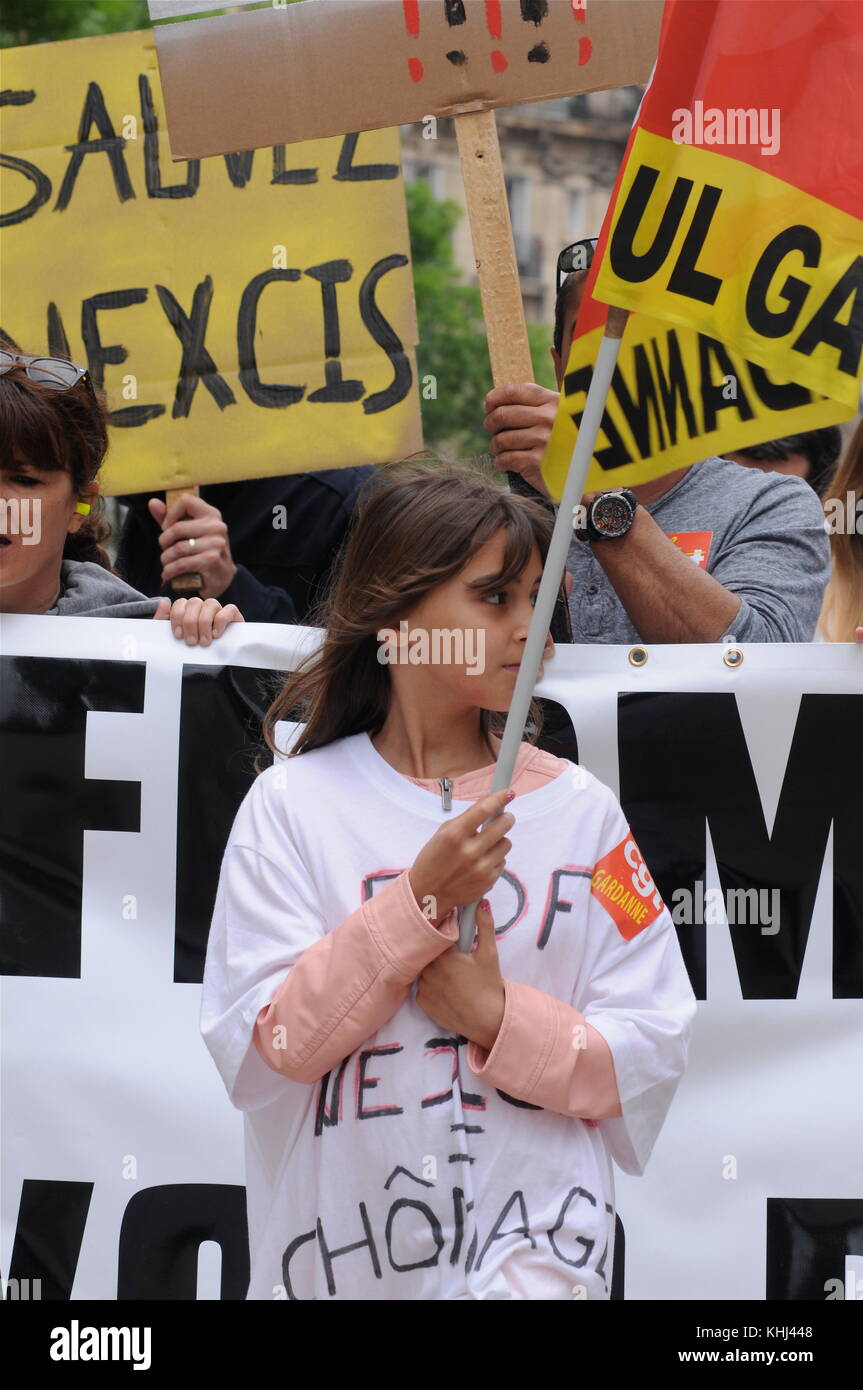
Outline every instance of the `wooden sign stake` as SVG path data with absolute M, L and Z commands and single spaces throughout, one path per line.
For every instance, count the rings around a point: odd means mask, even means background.
M 499 145 L 494 109 L 456 113 L 454 120 L 484 317 L 494 386 L 532 382 L 534 377 Z M 518 473 L 507 473 L 510 489 L 525 495 L 536 496 L 537 492 Z
M 194 594 L 202 589 L 203 579 L 201 574 L 196 572 L 190 572 L 185 574 L 177 575 L 171 582 L 171 586 L 177 593 Z M 168 508 L 176 501 L 185 495 L 198 496 L 198 487 L 194 486 L 167 490 L 165 495 Z

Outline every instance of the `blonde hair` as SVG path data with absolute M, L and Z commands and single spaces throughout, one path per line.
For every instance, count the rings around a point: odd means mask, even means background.
M 832 569 L 817 627 L 827 641 L 854 641 L 856 628 L 863 625 L 863 535 L 856 530 L 856 509 L 863 493 L 863 420 L 861 420 L 836 471 L 834 478 L 823 499 L 825 510 L 832 499 L 844 504 L 848 493 L 853 495 L 854 511 L 843 531 L 830 531 Z

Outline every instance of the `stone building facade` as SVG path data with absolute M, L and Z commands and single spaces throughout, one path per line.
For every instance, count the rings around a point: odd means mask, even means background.
M 631 86 L 497 110 L 496 118 L 527 321 L 548 322 L 553 321 L 557 257 L 562 247 L 577 239 L 598 234 L 643 89 Z M 405 180 L 423 178 L 438 199 L 451 199 L 464 207 L 464 195 L 453 120 L 441 119 L 401 127 L 402 157 Z M 468 283 L 477 283 L 469 225 L 466 212 L 453 233 L 455 258 Z

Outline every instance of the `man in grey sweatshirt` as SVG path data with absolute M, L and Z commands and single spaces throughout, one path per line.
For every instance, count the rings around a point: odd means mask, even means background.
M 629 644 L 636 641 L 663 643 L 809 641 L 813 638 L 830 570 L 829 542 L 819 498 L 803 478 L 746 468 L 715 455 L 630 489 L 637 502 L 628 531 L 614 539 L 584 540 L 584 529 L 574 531 L 567 562 L 570 612 L 574 642 Z M 495 388 L 487 397 L 485 427 L 491 435 L 498 469 L 520 472 L 532 486 L 547 496 L 539 466 L 557 410 L 559 394 L 532 383 Z M 563 287 L 553 357 L 559 387 L 587 271 Z

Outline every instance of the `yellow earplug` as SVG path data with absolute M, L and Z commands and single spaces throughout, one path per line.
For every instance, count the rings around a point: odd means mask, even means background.
M 77 513 L 85 516 L 90 514 L 91 508 L 91 504 L 86 502 L 78 502 L 75 509 Z

